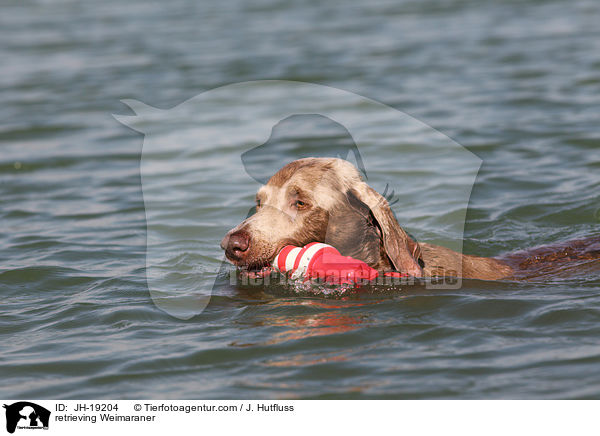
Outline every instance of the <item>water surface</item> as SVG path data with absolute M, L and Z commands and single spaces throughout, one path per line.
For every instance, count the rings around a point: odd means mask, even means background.
M 349 298 L 282 294 L 267 288 L 250 292 L 222 281 L 223 256 L 218 244 L 226 231 L 248 215 L 258 184 L 244 168 L 241 156 L 252 147 L 240 138 L 218 147 L 196 141 L 176 128 L 158 133 L 168 158 L 169 147 L 195 150 L 190 159 L 203 162 L 202 172 L 186 167 L 165 169 L 164 201 L 181 206 L 177 188 L 192 194 L 184 209 L 154 216 L 157 225 L 169 234 L 180 233 L 163 268 L 183 273 L 190 286 L 181 290 L 182 312 L 193 299 L 212 291 L 207 308 L 187 321 L 163 312 L 152 301 L 145 276 L 147 224 L 139 170 L 143 136 L 118 123 L 110 114 L 132 114 L 119 100 L 130 97 L 165 110 L 214 87 L 247 80 L 284 79 L 319 83 L 361 94 L 403 111 L 466 147 L 483 161 L 471 194 L 464 235 L 464 252 L 490 256 L 600 233 L 600 139 L 598 128 L 600 97 L 600 33 L 597 28 L 600 5 L 593 1 L 530 1 L 493 4 L 465 0 L 384 2 L 194 1 L 116 3 L 112 2 L 8 1 L 0 18 L 1 93 L 0 162 L 0 311 L 2 398 L 600 398 L 600 275 L 594 262 L 568 276 L 527 282 L 466 281 L 459 290 L 431 290 L 419 286 Z M 427 184 L 402 186 L 394 212 L 419 241 L 454 240 L 463 230 L 456 220 L 462 209 L 434 201 L 453 181 L 433 176 Z M 283 163 L 333 145 L 343 147 L 350 141 L 344 127 L 315 116 L 289 118 L 274 131 L 277 159 Z M 395 126 L 369 119 L 360 106 L 343 109 L 372 123 L 383 139 L 360 151 L 369 158 L 369 180 L 380 189 L 407 176 L 401 150 L 426 142 L 422 134 L 386 140 Z M 215 104 L 215 114 L 222 113 L 235 98 Z M 423 161 L 413 170 L 418 177 L 431 169 Z

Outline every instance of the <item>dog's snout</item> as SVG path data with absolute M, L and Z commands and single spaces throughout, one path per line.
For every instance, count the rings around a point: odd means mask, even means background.
M 242 252 L 247 250 L 249 245 L 249 236 L 246 232 L 242 231 L 237 231 L 239 232 L 234 233 L 230 236 L 228 244 L 228 248 L 230 248 L 235 251 L 242 251 Z
M 228 243 L 230 234 L 228 232 L 222 240 L 220 244 L 221 249 L 226 250 Z
M 249 247 L 250 243 L 250 237 L 248 233 L 242 230 L 233 233 L 225 237 L 221 244 L 224 249 L 225 249 L 227 257 L 234 259 L 242 259 L 247 251 Z

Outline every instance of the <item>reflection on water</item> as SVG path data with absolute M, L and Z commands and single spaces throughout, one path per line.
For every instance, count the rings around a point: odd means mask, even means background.
M 339 334 L 360 328 L 365 321 L 364 316 L 350 316 L 344 314 L 343 309 L 354 308 L 376 303 L 364 303 L 348 301 L 345 305 L 309 299 L 291 300 L 283 299 L 270 302 L 268 313 L 256 315 L 256 319 L 248 322 L 254 327 L 277 327 L 277 332 L 260 344 L 268 345 L 317 336 Z M 289 312 L 285 309 L 291 309 L 295 311 L 306 309 L 312 313 L 307 314 L 285 315 L 269 314 L 273 311 Z M 232 346 L 247 346 L 256 344 L 241 344 L 233 341 Z M 320 309 L 317 313 L 312 310 L 316 308 Z

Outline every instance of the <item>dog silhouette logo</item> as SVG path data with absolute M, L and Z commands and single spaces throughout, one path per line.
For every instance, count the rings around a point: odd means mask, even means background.
M 375 191 L 394 198 L 388 202 L 407 229 L 416 230 L 424 225 L 421 216 L 443 216 L 440 222 L 446 230 L 435 238 L 435 242 L 462 254 L 464 226 L 470 197 L 482 160 L 470 151 L 435 129 L 392 107 L 352 92 L 312 83 L 278 80 L 266 80 L 230 84 L 203 92 L 169 109 L 158 109 L 135 100 L 121 100 L 133 111 L 133 115 L 113 115 L 115 119 L 144 135 L 140 164 L 140 174 L 146 221 L 145 275 L 149 293 L 157 307 L 180 319 L 189 319 L 203 311 L 216 293 L 236 291 L 229 264 L 223 259 L 220 268 L 204 250 L 218 250 L 220 239 L 215 237 L 217 227 L 226 230 L 224 223 L 239 223 L 248 213 L 235 206 L 236 219 L 224 219 L 224 206 L 250 200 L 260 185 L 264 185 L 285 163 L 304 157 L 336 157 L 352 162 L 364 177 Z M 429 288 L 461 288 L 460 280 L 427 282 Z M 385 159 L 379 152 L 382 146 L 386 150 Z
M 14 433 L 17 428 L 22 429 L 48 429 L 50 416 L 51 412 L 43 407 L 31 402 L 22 401 L 7 405 L 2 405 L 6 410 L 6 428 L 9 433 Z

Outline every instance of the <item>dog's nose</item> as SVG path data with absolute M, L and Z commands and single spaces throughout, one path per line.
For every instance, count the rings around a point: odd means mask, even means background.
M 220 244 L 221 249 L 226 250 L 229 239 L 229 234 L 228 232 L 222 240 Z
M 230 258 L 239 259 L 243 258 L 249 247 L 250 239 L 249 234 L 242 230 L 233 233 L 227 237 L 222 241 L 222 247 L 225 246 L 226 255 Z

